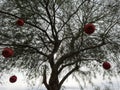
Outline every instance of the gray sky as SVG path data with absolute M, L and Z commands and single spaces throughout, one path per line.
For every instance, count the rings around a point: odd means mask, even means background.
M 32 87 L 29 87 L 29 89 L 26 83 L 25 84 L 24 78 L 21 74 L 17 74 L 18 78 L 17 82 L 13 83 L 10 83 L 9 80 L 9 76 L 11 75 L 6 75 L 6 79 L 5 77 L 3 85 L 0 85 L 0 90 L 31 90 L 30 88 Z M 107 86 L 111 87 L 111 90 L 119 90 L 120 86 L 119 81 L 120 83 L 120 79 L 112 78 L 113 85 L 109 83 L 109 81 L 106 77 L 103 81 L 100 76 L 99 78 L 98 76 L 98 78 L 93 80 L 93 81 L 95 84 L 96 85 L 101 87 L 102 89 L 99 90 L 103 90 L 104 86 L 109 85 Z M 65 90 L 80 90 L 79 87 L 78 83 L 74 80 L 73 81 L 72 77 L 68 77 L 70 78 L 64 83 L 65 88 L 66 86 Z M 36 85 L 32 90 L 45 90 L 41 84 L 41 87 L 38 89 L 38 86 Z M 93 86 L 87 85 L 87 88 L 84 88 L 84 90 L 95 90 L 91 87 Z M 36 83 L 37 85 L 37 81 Z

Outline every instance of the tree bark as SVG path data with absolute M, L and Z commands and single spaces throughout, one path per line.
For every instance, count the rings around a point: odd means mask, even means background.
M 55 71 L 54 70 L 51 74 L 51 76 L 49 80 L 49 86 L 48 90 L 60 90 L 59 84 L 58 73 Z

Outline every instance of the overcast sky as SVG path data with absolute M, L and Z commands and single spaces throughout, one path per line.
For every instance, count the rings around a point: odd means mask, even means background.
M 0 90 L 41 90 L 45 90 L 42 85 L 38 88 L 38 85 L 37 85 L 32 89 L 32 87 L 28 87 L 25 81 L 24 80 L 24 76 L 21 75 L 23 74 L 18 74 L 20 73 L 16 74 L 18 78 L 17 81 L 18 82 L 12 83 L 9 82 L 9 77 L 12 75 L 6 75 L 4 81 L 3 85 L 0 85 Z M 111 86 L 111 90 L 119 90 L 120 86 L 119 81 L 120 83 L 120 80 L 118 79 L 112 78 L 113 85 L 109 83 L 109 81 L 106 77 L 105 80 L 101 80 L 103 79 L 101 77 L 97 77 L 99 78 L 93 80 L 93 81 L 95 84 L 96 85 L 101 87 L 102 89 L 99 90 L 103 90 L 103 87 L 107 85 L 109 85 L 110 88 Z M 74 80 L 73 81 L 72 77 L 68 77 L 70 78 L 64 83 L 64 86 L 67 88 L 64 90 L 80 90 L 79 87 L 78 83 Z M 91 85 L 87 85 L 87 88 L 84 88 L 84 90 L 94 90 Z

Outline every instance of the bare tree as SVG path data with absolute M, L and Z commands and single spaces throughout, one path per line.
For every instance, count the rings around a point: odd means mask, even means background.
M 103 61 L 109 61 L 115 65 L 119 62 L 118 56 L 120 51 L 120 38 L 119 40 L 120 34 L 119 26 L 120 22 L 120 18 L 119 13 L 120 4 L 119 0 L 62 0 L 5 0 L 0 8 L 0 28 L 1 26 L 0 35 L 0 45 L 2 48 L 6 47 L 10 47 L 14 49 L 14 56 L 5 61 L 1 55 L 1 63 L 0 68 L 1 72 L 4 70 L 8 70 L 12 67 L 17 67 L 21 69 L 26 69 L 28 76 L 36 77 L 43 76 L 43 83 L 48 90 L 59 90 L 66 79 L 71 75 L 82 76 L 81 78 L 87 77 L 88 80 L 91 80 L 91 76 L 92 77 L 98 73 L 102 72 L 100 67 Z M 84 26 L 89 23 L 93 23 L 96 27 L 95 33 L 88 35 L 84 32 Z M 24 19 L 25 25 L 21 27 L 15 24 L 17 19 L 20 18 Z M 110 76 L 116 74 L 117 69 L 109 71 L 114 73 L 109 73 Z M 86 67 L 90 69 L 88 71 L 81 70 L 81 67 Z

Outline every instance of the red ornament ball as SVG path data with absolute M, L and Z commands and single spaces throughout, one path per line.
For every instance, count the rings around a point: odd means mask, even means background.
M 111 68 L 111 66 L 109 62 L 105 61 L 104 63 L 103 61 L 103 68 L 107 70 Z
M 23 26 L 24 24 L 24 20 L 22 19 L 18 19 L 16 22 L 17 25 L 19 26 Z
M 9 58 L 9 57 L 13 56 L 14 52 L 11 48 L 7 48 L 7 47 L 3 49 L 2 54 L 5 58 Z
M 87 24 L 84 26 L 84 32 L 88 34 L 88 35 L 92 34 L 95 30 L 95 26 L 91 23 Z
M 17 77 L 14 75 L 10 77 L 9 80 L 11 83 L 15 83 L 17 81 Z

